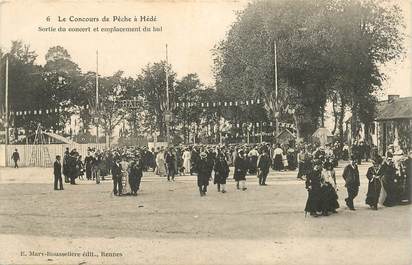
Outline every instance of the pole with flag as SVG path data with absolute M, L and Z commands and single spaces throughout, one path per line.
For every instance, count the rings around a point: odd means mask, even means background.
M 98 65 L 98 50 L 96 50 L 96 87 L 95 91 L 96 93 L 95 97 L 96 97 L 95 101 L 96 101 L 95 111 L 96 119 L 96 143 L 99 143 L 99 119 L 98 115 L 99 101 L 99 77 L 98 70 L 99 72 Z
M 166 113 L 165 117 L 166 127 L 166 140 L 168 145 L 170 142 L 170 127 L 169 129 L 170 121 L 170 114 L 169 95 L 169 83 L 168 79 L 169 75 L 168 62 L 168 46 L 166 43 L 166 66 L 165 70 L 166 74 Z
M 275 137 L 276 141 L 279 134 L 279 122 L 278 115 L 279 117 L 278 102 L 278 82 L 277 56 L 277 50 L 276 39 L 273 43 L 274 47 L 273 46 L 274 52 L 274 75 L 275 81 L 274 79 L 275 87 L 275 115 L 276 131 L 276 135 Z
M 6 56 L 6 64 L 5 83 L 5 143 L 6 145 L 9 144 L 9 123 L 8 98 L 8 88 L 9 68 L 8 56 Z

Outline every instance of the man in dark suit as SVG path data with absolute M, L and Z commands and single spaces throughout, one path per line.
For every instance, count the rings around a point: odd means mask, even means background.
M 268 175 L 271 164 L 271 160 L 265 147 L 262 151 L 263 152 L 259 157 L 257 162 L 259 185 L 267 186 L 266 185 L 266 179 Z
M 12 155 L 12 159 L 13 159 L 15 166 L 14 164 L 14 168 L 18 168 L 18 162 L 20 159 L 20 157 L 17 149 L 16 148 Z
M 349 208 L 349 209 L 354 211 L 355 210 L 353 202 L 353 199 L 358 195 L 360 183 L 359 177 L 359 173 L 356 161 L 357 159 L 358 158 L 352 155 L 351 160 L 351 164 L 347 165 L 344 170 L 343 173 L 343 177 L 345 181 L 345 186 L 347 189 L 348 194 L 348 198 L 345 199 L 346 204 Z
M 113 192 L 115 196 L 121 196 L 122 194 L 122 168 L 119 160 L 121 159 L 115 157 L 114 162 L 112 165 L 111 174 L 112 172 L 113 186 Z
M 59 190 L 63 190 L 62 177 L 62 168 L 60 160 L 62 158 L 58 155 L 56 156 L 56 160 L 54 163 L 54 190 Z M 59 189 L 58 188 L 59 185 Z

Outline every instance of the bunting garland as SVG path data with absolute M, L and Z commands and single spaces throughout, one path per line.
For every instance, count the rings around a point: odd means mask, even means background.
M 204 108 L 215 107 L 225 106 L 226 107 L 238 106 L 247 105 L 245 106 L 253 105 L 257 105 L 261 104 L 261 99 L 256 99 L 258 100 L 250 100 L 242 101 L 244 100 L 238 101 L 233 101 L 205 102 L 176 102 L 176 107 L 195 107 L 195 106 Z
M 58 108 L 39 109 L 31 110 L 14 110 L 10 111 L 10 115 L 13 116 L 22 116 L 39 115 L 48 114 L 59 113 L 69 111 L 69 108 L 65 107 L 65 108 L 60 107 Z M 85 109 L 89 109 L 89 105 L 85 105 L 87 106 L 81 106 L 80 108 L 81 110 Z
M 255 128 L 264 127 L 272 127 L 276 126 L 276 123 L 274 122 L 246 122 L 244 123 L 236 123 L 232 125 L 232 126 L 236 128 L 240 128 L 242 127 L 246 128 L 250 131 L 251 131 L 254 125 Z M 280 128 L 284 128 L 296 130 L 296 126 L 294 124 L 282 122 L 279 122 L 279 126 Z

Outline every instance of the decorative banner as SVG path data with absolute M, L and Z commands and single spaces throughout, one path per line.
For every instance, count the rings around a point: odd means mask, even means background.
M 257 100 L 252 100 L 230 101 L 226 101 L 220 102 L 222 101 L 214 102 L 199 102 L 195 103 L 189 102 L 176 102 L 175 105 L 177 107 L 181 106 L 186 107 L 191 107 L 196 106 L 206 108 L 210 107 L 225 106 L 225 107 L 230 106 L 239 106 L 244 105 L 246 106 L 260 104 L 261 100 L 259 99 L 255 99 Z
M 270 123 L 262 122 L 252 122 L 254 123 L 248 122 L 244 122 L 246 123 L 237 123 L 232 126 L 239 128 L 241 127 L 248 128 L 250 131 L 252 128 L 258 129 L 259 127 L 263 128 L 262 127 L 269 125 L 268 126 L 272 127 L 276 125 L 274 122 L 268 122 Z M 293 129 L 295 130 L 296 128 L 294 124 L 279 122 L 279 127 L 282 128 L 288 128 Z

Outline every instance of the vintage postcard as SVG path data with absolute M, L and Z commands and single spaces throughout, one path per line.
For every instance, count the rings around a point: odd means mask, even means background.
M 313 265 L 317 264 L 356 265 L 381 264 L 412 265 L 412 220 L 411 215 L 412 131 L 411 22 L 412 2 L 408 0 L 115 0 L 0 0 L 0 264 L 44 265 L 49 264 L 145 264 L 238 265 L 245 264 Z

